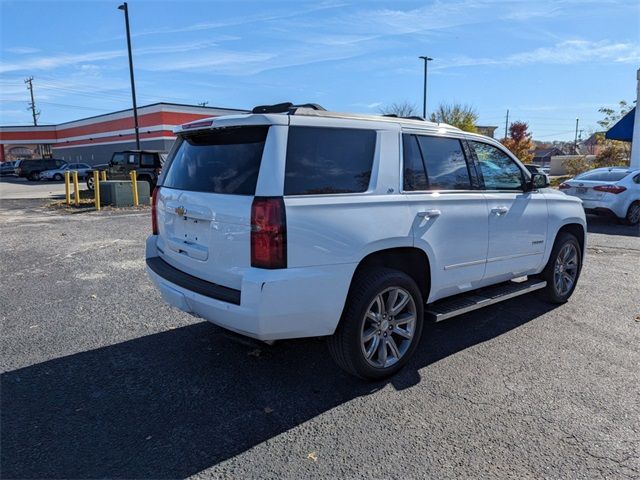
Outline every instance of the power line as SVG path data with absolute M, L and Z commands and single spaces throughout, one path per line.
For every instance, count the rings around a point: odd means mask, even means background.
M 67 107 L 77 109 L 95 111 L 111 112 L 113 110 L 109 109 L 92 107 L 85 106 L 75 105 L 60 103 L 44 101 L 40 101 L 39 103 L 44 104 L 56 106 Z

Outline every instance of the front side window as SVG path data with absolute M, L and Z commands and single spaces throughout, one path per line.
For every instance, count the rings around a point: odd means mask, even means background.
M 224 194 L 247 195 L 255 195 L 257 180 L 268 130 L 268 126 L 252 126 L 227 128 L 189 135 L 178 139 L 178 143 L 168 160 L 169 165 L 162 186 L 183 190 Z
M 471 141 L 470 143 L 475 152 L 478 162 L 480 172 L 484 180 L 485 189 L 490 190 L 521 190 L 523 187 L 523 173 L 515 161 L 504 152 L 496 147 L 485 143 Z
M 364 192 L 368 189 L 372 167 L 377 133 L 373 130 L 311 127 L 289 127 L 284 190 L 284 195 L 304 195 Z
M 136 154 L 133 154 L 131 153 L 127 155 L 127 163 L 131 165 L 134 165 L 136 162 Z
M 123 153 L 119 153 L 113 155 L 111 162 L 114 165 L 123 165 L 125 161 L 125 157 Z

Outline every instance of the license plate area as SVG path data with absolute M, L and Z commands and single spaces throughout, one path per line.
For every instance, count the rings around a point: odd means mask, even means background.
M 209 240 L 209 222 L 205 220 L 176 216 L 174 223 L 174 236 L 178 239 L 193 244 L 207 245 Z
M 576 187 L 576 193 L 581 194 L 586 194 L 588 190 L 588 188 L 584 187 Z
M 170 249 L 182 256 L 186 256 L 196 260 L 205 261 L 209 258 L 210 222 L 206 220 L 184 216 L 180 216 L 175 214 L 171 222 L 170 236 L 167 240 L 167 244 Z

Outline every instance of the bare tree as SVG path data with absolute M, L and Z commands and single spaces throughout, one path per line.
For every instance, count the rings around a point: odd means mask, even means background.
M 395 115 L 399 117 L 405 117 L 418 116 L 415 104 L 411 103 L 408 101 L 404 101 L 400 103 L 394 103 L 384 106 L 379 109 L 380 113 L 384 115 Z

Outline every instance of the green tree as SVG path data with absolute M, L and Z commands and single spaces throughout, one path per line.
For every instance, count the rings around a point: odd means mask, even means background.
M 432 122 L 445 123 L 469 132 L 477 132 L 476 125 L 478 117 L 478 113 L 472 106 L 459 104 L 460 103 L 449 104 L 441 103 L 438 107 L 435 112 L 432 113 L 430 118 Z
M 594 164 L 595 167 L 622 166 L 628 165 L 630 160 L 631 144 L 632 143 L 606 139 L 605 134 L 615 123 L 628 113 L 631 107 L 625 100 L 619 102 L 617 109 L 603 107 L 598 110 L 604 116 L 601 120 L 597 122 L 603 131 L 596 133 L 596 141 L 600 150 L 596 157 Z
M 528 125 L 526 122 L 516 121 L 509 126 L 509 136 L 501 141 L 517 158 L 526 163 L 533 159 L 533 154 L 531 151 L 534 147 L 531 134 L 528 130 Z

